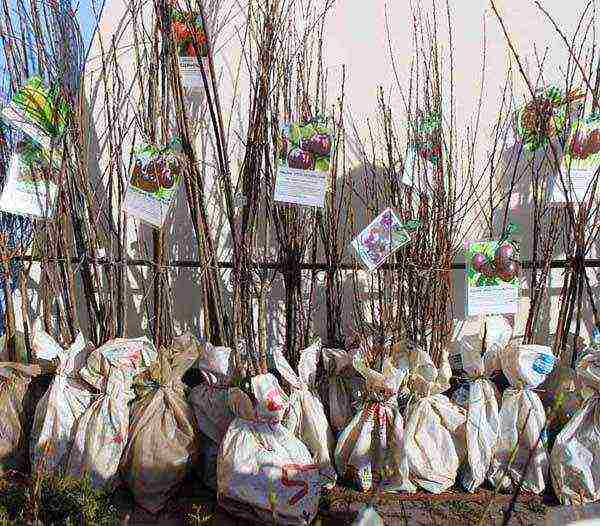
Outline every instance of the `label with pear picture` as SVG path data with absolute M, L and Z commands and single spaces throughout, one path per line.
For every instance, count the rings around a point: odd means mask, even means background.
M 282 125 L 278 148 L 278 164 L 274 195 L 274 201 L 309 206 L 324 207 L 329 175 L 333 144 L 333 133 L 325 116 L 319 116 L 308 121 Z
M 46 150 L 51 150 L 53 141 L 61 137 L 65 130 L 69 112 L 69 108 L 60 95 L 59 88 L 48 88 L 40 77 L 33 76 L 14 94 L 9 104 L 2 110 L 2 119 L 28 136 Z
M 600 165 L 600 114 L 592 114 L 573 123 L 570 135 L 565 148 L 561 165 L 561 170 L 563 177 L 563 181 L 557 176 L 553 179 L 553 198 L 554 202 L 582 201 L 591 198 L 592 186 L 596 172 Z
M 510 240 L 473 241 L 467 244 L 466 256 L 467 316 L 476 316 L 484 314 L 517 314 L 520 293 L 519 264 L 519 252 L 516 243 Z
M 183 88 L 200 89 L 204 87 L 202 72 L 203 68 L 208 82 L 209 78 L 209 68 L 208 57 L 209 53 L 208 38 L 199 12 L 184 11 L 172 6 L 171 11 L 171 23 L 176 46 L 177 46 L 180 76 Z
M 135 149 L 135 160 L 129 185 L 125 197 L 123 208 L 128 215 L 135 217 L 157 228 L 162 228 L 176 196 L 181 179 L 181 163 L 178 153 L 179 142 L 175 139 L 169 146 L 161 148 L 145 144 Z

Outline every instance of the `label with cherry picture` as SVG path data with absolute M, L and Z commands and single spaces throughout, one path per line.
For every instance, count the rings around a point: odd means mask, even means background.
M 324 207 L 328 181 L 332 151 L 333 134 L 326 117 L 320 116 L 304 122 L 291 124 L 282 126 L 278 150 L 278 164 L 274 195 L 274 201 L 309 206 Z
M 30 141 L 23 141 L 11 157 L 4 186 L 0 195 L 0 210 L 14 214 L 47 219 L 54 216 L 59 188 L 57 183 L 62 157 L 62 152 L 58 150 L 46 150 Z
M 123 208 L 128 215 L 135 217 L 157 228 L 162 228 L 176 196 L 181 179 L 181 161 L 178 155 L 179 141 L 173 140 L 168 147 L 161 148 L 151 145 L 143 145 L 135 149 L 135 160 L 129 185 L 125 197 Z
M 395 212 L 391 208 L 387 208 L 380 214 L 352 241 L 352 245 L 360 261 L 366 266 L 369 271 L 373 271 L 380 266 L 392 255 L 399 249 L 410 241 L 410 236 L 407 230 L 400 220 Z
M 518 248 L 515 241 L 507 239 L 482 241 L 468 243 L 466 254 L 467 316 L 477 316 L 483 314 L 516 314 L 518 310 L 520 290 L 520 282 L 519 275 L 520 269 Z
M 197 89 L 202 89 L 204 85 L 202 74 L 203 69 L 208 82 L 209 72 L 208 57 L 209 51 L 207 35 L 199 12 L 186 12 L 173 7 L 171 11 L 171 20 L 173 33 L 178 53 L 179 68 L 181 81 L 184 88 Z
M 587 117 L 580 119 L 573 123 L 570 135 L 565 148 L 561 165 L 562 179 L 555 177 L 553 188 L 553 200 L 557 202 L 582 201 L 592 198 L 593 184 L 596 172 L 600 165 L 600 114 L 594 114 Z

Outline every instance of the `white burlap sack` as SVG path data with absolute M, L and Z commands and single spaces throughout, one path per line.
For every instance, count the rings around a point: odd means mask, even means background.
M 50 387 L 38 404 L 35 413 L 31 437 L 31 454 L 32 470 L 47 472 L 66 469 L 74 437 L 75 425 L 97 395 L 92 391 L 91 387 L 76 377 L 92 348 L 87 345 L 83 336 L 80 332 L 75 341 L 68 349 L 64 349 L 49 335 L 41 329 L 41 324 L 34 326 L 32 345 L 36 358 L 42 362 L 53 362 L 56 366 Z
M 113 483 L 117 476 L 119 464 L 128 437 L 129 423 L 129 403 L 134 397 L 132 386 L 133 377 L 158 359 L 154 345 L 147 338 L 129 339 L 119 338 L 108 342 L 90 354 L 85 365 L 80 371 L 81 377 L 101 392 L 94 399 L 76 424 L 76 430 L 67 470 L 69 474 L 77 477 L 89 476 L 93 487 L 100 487 Z
M 199 353 L 199 358 L 196 366 L 200 371 L 205 382 L 193 388 L 189 396 L 190 403 L 194 411 L 199 431 L 204 435 L 201 446 L 201 468 L 203 482 L 208 486 L 217 490 L 216 470 L 218 451 L 229 425 L 235 417 L 229 406 L 230 383 L 233 377 L 233 364 L 232 349 L 225 347 L 216 347 L 207 342 L 198 342 L 196 346 Z
M 537 345 L 514 345 L 508 346 L 499 352 L 500 362 L 504 373 L 511 385 L 503 394 L 500 415 L 500 428 L 497 446 L 488 478 L 493 486 L 502 491 L 513 491 L 519 487 L 526 491 L 537 493 L 543 492 L 548 473 L 548 454 L 546 444 L 546 416 L 540 397 L 532 390 L 542 383 L 554 367 L 555 358 L 549 347 Z
M 287 398 L 272 374 L 258 375 L 252 379 L 252 388 L 257 404 L 254 409 L 248 396 L 237 389 L 233 389 L 230 401 L 236 417 L 227 431 L 219 454 L 218 465 L 218 498 L 220 505 L 231 513 L 258 524 L 268 524 L 274 522 L 283 525 L 309 525 L 317 514 L 320 495 L 320 478 L 318 470 L 306 446 L 280 423 L 288 404 Z
M 330 424 L 333 431 L 336 435 L 343 431 L 351 420 L 354 414 L 353 408 L 359 400 L 362 394 L 361 392 L 364 387 L 364 379 L 357 373 L 352 364 L 352 358 L 355 351 L 347 351 L 340 349 L 324 349 L 322 351 L 323 364 L 327 375 L 327 393 L 322 395 L 327 397 Z
M 309 347 L 301 352 L 298 368 L 298 374 L 295 373 L 283 355 L 281 349 L 275 349 L 273 354 L 277 370 L 291 387 L 288 409 L 283 417 L 282 424 L 291 432 L 305 443 L 312 455 L 314 463 L 318 465 L 324 487 L 331 489 L 337 480 L 337 475 L 332 463 L 332 459 L 334 447 L 334 439 L 321 402 L 314 390 L 314 385 L 320 349 L 320 342 Z
M 366 379 L 365 392 L 366 399 L 357 413 L 339 437 L 335 452 L 335 460 L 338 471 L 344 478 L 355 483 L 363 491 L 369 491 L 375 486 L 380 486 L 390 491 L 414 491 L 414 486 L 408 481 L 408 462 L 404 450 L 405 431 L 403 419 L 398 406 L 397 395 L 408 372 L 407 364 L 396 364 L 389 356 L 383 361 L 381 373 L 367 367 L 365 363 L 363 351 L 354 355 L 353 363 L 356 370 Z
M 459 343 L 462 361 L 462 369 L 469 378 L 464 390 L 460 388 L 451 399 L 467 411 L 466 431 L 466 455 L 458 475 L 459 482 L 466 491 L 473 492 L 483 483 L 488 473 L 497 443 L 499 428 L 499 394 L 496 387 L 487 377 L 494 372 L 497 354 L 510 343 L 512 328 L 503 316 L 489 316 L 483 320 L 481 334 L 465 337 Z M 485 345 L 485 354 L 481 354 Z
M 451 374 L 447 351 L 442 352 L 440 368 L 436 368 L 428 354 L 420 349 L 413 347 L 408 351 L 410 368 L 409 383 L 411 398 L 406 409 L 405 448 L 410 470 L 410 481 L 433 493 L 440 493 L 451 487 L 455 481 L 460 462 L 458 443 L 464 443 L 464 425 L 467 417 L 464 410 L 452 402 L 442 393 L 449 389 L 449 381 Z
M 578 378 L 582 385 L 593 390 L 594 394 L 585 400 L 580 408 L 558 436 L 555 442 L 551 455 L 551 467 L 550 471 L 555 493 L 563 505 L 579 505 L 600 500 L 600 350 L 591 348 L 579 360 L 576 366 Z

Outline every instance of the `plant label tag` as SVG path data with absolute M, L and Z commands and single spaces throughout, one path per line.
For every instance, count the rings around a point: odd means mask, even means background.
M 179 158 L 171 151 L 167 149 L 160 150 L 154 146 L 146 145 L 137 149 L 136 158 L 131 178 L 125 197 L 123 208 L 126 213 L 157 228 L 162 228 L 176 196 L 181 178 L 181 168 Z
M 202 68 L 203 66 L 204 70 L 208 82 L 210 78 L 209 73 L 208 59 L 204 57 L 202 59 L 202 66 L 200 64 L 197 57 L 180 56 L 178 59 L 179 63 L 179 69 L 182 86 L 185 88 L 196 89 L 204 89 L 204 83 L 202 75 Z
M 518 310 L 520 290 L 520 282 L 518 272 L 517 253 L 512 254 L 512 258 L 499 257 L 503 254 L 497 241 L 479 241 L 468 244 L 466 256 L 467 316 L 476 316 L 484 314 L 516 314 Z
M 170 12 L 172 29 L 178 55 L 180 76 L 183 87 L 193 89 L 204 88 L 202 73 L 203 68 L 208 81 L 209 73 L 208 57 L 209 53 L 208 38 L 199 12 L 181 10 L 176 7 L 172 7 Z
M 380 214 L 352 241 L 352 245 L 356 252 L 358 259 L 366 266 L 369 271 L 375 270 L 399 249 L 410 241 L 410 236 L 396 214 L 391 208 L 387 208 Z
M 332 149 L 333 134 L 328 124 L 326 117 L 319 116 L 309 121 L 282 126 L 278 149 L 279 159 L 274 194 L 274 201 L 309 206 L 325 207 L 325 196 L 327 192 Z
M 32 144 L 29 144 L 13 154 L 9 165 L 4 187 L 0 196 L 0 210 L 14 214 L 48 219 L 54 216 L 59 188 L 54 179 L 58 170 L 59 155 L 55 152 L 50 163 L 44 156 L 41 150 Z
M 580 119 L 573 123 L 570 135 L 566 145 L 561 165 L 562 181 L 558 175 L 554 177 L 552 195 L 554 202 L 563 203 L 571 201 L 576 201 L 580 202 L 592 198 L 592 185 L 597 170 L 600 166 L 600 115 L 596 114 Z

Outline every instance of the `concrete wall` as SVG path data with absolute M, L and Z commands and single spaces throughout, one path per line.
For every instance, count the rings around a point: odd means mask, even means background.
M 367 119 L 373 119 L 376 111 L 376 95 L 379 85 L 385 89 L 399 122 L 403 113 L 399 88 L 408 89 L 408 76 L 413 55 L 410 2 L 374 0 L 363 2 L 356 0 L 338 0 L 330 14 L 325 37 L 326 47 L 325 61 L 329 71 L 329 93 L 335 95 L 341 78 L 342 64 L 346 67 L 347 105 L 362 139 L 367 140 Z M 477 162 L 481 163 L 490 147 L 490 130 L 496 116 L 509 62 L 507 46 L 499 25 L 486 0 L 449 0 L 453 23 L 454 71 L 457 128 L 463 135 L 472 118 L 481 87 L 484 50 L 485 54 L 484 100 Z M 546 82 L 559 81 L 568 56 L 566 49 L 549 23 L 531 2 L 520 0 L 497 0 L 516 47 L 526 60 L 526 67 L 533 75 L 538 70 L 535 57 L 546 54 L 543 70 Z M 127 72 L 132 70 L 132 36 L 127 26 L 128 6 L 123 0 L 108 0 L 88 62 L 87 86 L 91 108 L 96 121 L 99 150 L 105 153 L 103 141 L 105 123 L 102 112 L 102 89 L 98 80 L 100 73 L 100 38 L 106 45 L 113 37 L 118 44 L 119 61 L 128 83 Z M 227 119 L 231 118 L 233 136 L 235 131 L 242 132 L 247 78 L 242 74 L 238 92 L 234 93 L 231 87 L 241 57 L 238 38 L 245 19 L 234 0 L 219 2 L 224 26 L 219 30 L 217 62 L 220 69 L 223 103 Z M 171 271 L 174 314 L 180 329 L 188 328 L 201 333 L 197 281 L 203 279 L 195 270 Z M 168 226 L 170 256 L 183 259 L 195 257 L 183 191 Z M 544 2 L 568 35 L 574 32 L 587 0 L 574 0 L 568 3 L 550 1 Z M 144 314 L 140 302 L 142 294 L 139 282 L 145 279 L 143 271 L 131 270 L 131 303 L 129 310 L 129 333 L 133 336 L 145 330 Z M 270 300 L 272 313 L 271 334 L 275 342 L 280 339 L 277 311 L 282 307 L 281 289 L 275 289 Z M 464 325 L 464 273 L 453 272 L 457 293 L 457 321 Z M 514 215 L 527 230 L 527 196 L 514 196 Z M 450 41 L 444 18 L 439 20 L 439 40 L 444 43 L 443 51 L 447 53 Z M 557 310 L 555 301 L 545 329 L 549 336 L 553 331 Z M 515 91 L 518 98 L 527 93 L 519 76 L 515 75 Z M 135 254 L 138 237 L 132 232 L 129 249 Z M 528 287 L 524 280 L 523 314 L 526 315 Z M 553 276 L 554 293 L 560 286 L 560 271 Z M 596 285 L 596 271 L 589 271 L 592 282 Z M 396 72 L 392 69 L 391 56 L 396 60 Z M 469 323 L 466 330 L 475 331 L 475 324 Z M 148 237 L 148 231 L 142 226 L 142 237 Z M 105 154 L 101 158 L 104 166 L 108 160 Z M 517 325 L 522 325 L 522 316 L 518 316 Z M 220 218 L 215 217 L 216 227 Z

